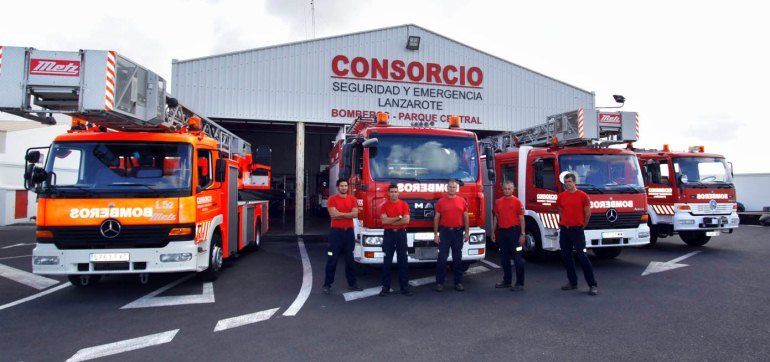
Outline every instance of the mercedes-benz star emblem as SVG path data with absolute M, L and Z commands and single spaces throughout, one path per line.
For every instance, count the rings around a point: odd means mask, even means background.
M 713 199 L 709 201 L 709 206 L 712 211 L 717 209 L 717 201 Z
M 108 219 L 103 222 L 100 227 L 100 232 L 103 237 L 108 238 L 113 238 L 119 235 L 121 230 L 121 224 L 116 220 Z
M 608 209 L 605 215 L 609 222 L 614 223 L 618 218 L 618 213 L 616 209 L 612 208 L 611 208 L 609 209 Z

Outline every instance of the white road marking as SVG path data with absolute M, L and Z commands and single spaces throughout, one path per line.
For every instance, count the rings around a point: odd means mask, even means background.
M 41 276 L 4 265 L 0 263 L 0 276 L 28 286 L 38 290 L 42 290 L 57 284 L 59 284 L 59 281 Z
M 290 306 L 283 314 L 285 316 L 295 316 L 302 307 L 310 295 L 312 288 L 313 279 L 311 266 L 305 245 L 301 237 L 298 242 L 300 254 L 301 255 L 303 270 L 303 277 L 300 291 L 294 301 Z
M 342 294 L 346 302 L 373 296 L 378 295 L 381 289 L 381 285 L 376 287 L 368 288 L 361 291 L 347 292 Z M 416 287 L 435 283 L 435 276 L 431 276 L 410 280 L 409 283 L 411 286 Z M 476 266 L 468 269 L 465 273 L 466 276 L 477 274 L 489 271 L 491 269 L 481 266 Z
M 20 246 L 31 245 L 35 245 L 35 243 L 19 243 L 17 244 L 11 245 L 0 248 L 1 249 L 7 249 Z
M 500 266 L 492 262 L 485 259 L 482 259 L 481 262 L 493 268 L 501 268 Z
M 741 227 L 747 226 L 750 227 L 760 228 L 764 228 L 767 226 L 760 225 L 756 225 L 742 224 Z
M 57 291 L 66 288 L 72 285 L 69 283 L 64 283 L 55 287 L 43 291 L 28 297 L 0 306 L 0 310 L 2 310 L 13 307 L 20 304 L 39 298 L 46 295 Z
M 7 257 L 0 258 L 0 260 L 15 259 L 27 257 L 31 257 L 33 255 L 23 255 L 19 256 Z
M 194 295 L 166 296 L 162 296 L 158 297 L 158 295 L 192 278 L 196 275 L 194 274 L 183 277 L 124 306 L 120 309 L 130 309 L 156 307 L 171 306 L 191 304 L 215 303 L 215 299 L 213 283 L 208 282 L 203 284 L 202 293 Z
M 645 276 L 651 274 L 662 272 L 679 268 L 689 266 L 688 264 L 679 264 L 677 263 L 701 252 L 699 251 L 694 251 L 666 262 L 662 262 L 652 261 L 641 275 L 641 276 Z
M 219 320 L 214 328 L 214 332 L 216 332 L 259 322 L 270 319 L 278 310 L 280 308 L 275 308 L 271 309 L 258 312 L 225 319 Z
M 111 343 L 82 349 L 77 352 L 77 353 L 67 360 L 67 362 L 82 361 L 118 354 L 130 351 L 171 342 L 179 331 L 179 329 L 169 331 Z

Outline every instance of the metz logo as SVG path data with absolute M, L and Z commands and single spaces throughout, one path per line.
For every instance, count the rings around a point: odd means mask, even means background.
M 610 114 L 600 113 L 599 116 L 599 123 L 605 125 L 619 125 L 621 122 L 621 116 L 618 114 Z
M 730 197 L 726 194 L 697 194 L 696 198 L 699 199 L 727 199 Z
M 629 200 L 613 200 L 611 201 L 591 201 L 591 208 L 633 208 L 633 201 Z
M 414 183 L 398 183 L 397 186 L 399 192 L 447 192 L 447 184 L 436 184 Z
M 51 59 L 31 59 L 29 73 L 33 75 L 43 75 L 66 76 L 79 76 L 80 70 L 80 61 L 61 60 Z

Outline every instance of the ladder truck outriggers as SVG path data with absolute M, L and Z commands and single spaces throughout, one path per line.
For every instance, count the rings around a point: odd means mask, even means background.
M 650 149 L 636 149 L 629 145 L 629 149 L 636 152 L 643 170 L 644 179 L 648 196 L 651 236 L 651 244 L 655 244 L 658 239 L 678 234 L 685 243 L 692 246 L 701 246 L 707 243 L 711 237 L 720 235 L 721 232 L 730 233 L 739 226 L 740 221 L 737 211 L 736 191 L 732 178 L 732 168 L 722 155 L 704 152 L 704 146 L 693 146 L 686 152 L 671 151 L 668 145 L 664 145 L 662 150 Z
M 377 113 L 375 117 L 359 117 L 352 124 L 341 129 L 330 153 L 329 184 L 331 195 L 336 192 L 336 180 L 341 179 L 349 181 L 351 195 L 358 199 L 359 215 L 354 228 L 356 239 L 353 258 L 360 264 L 382 264 L 384 255 L 382 249 L 383 227 L 380 220 L 382 206 L 388 200 L 388 187 L 392 184 L 397 184 L 401 199 L 409 204 L 411 222 L 407 225 L 408 263 L 425 263 L 436 262 L 438 251 L 434 243 L 433 224 L 436 202 L 446 194 L 448 180 L 455 179 L 461 183 L 458 195 L 467 201 L 469 208 L 470 240 L 463 245 L 462 256 L 465 268 L 470 263 L 484 259 L 485 253 L 484 209 L 485 201 L 482 182 L 482 170 L 492 168 L 492 162 L 483 165 L 476 133 L 460 129 L 460 117 L 448 117 L 449 128 L 434 128 L 432 124 L 421 122 L 411 127 L 390 125 L 388 113 Z
M 92 285 L 106 274 L 138 274 L 143 283 L 147 281 L 149 273 L 196 272 L 206 280 L 216 280 L 225 259 L 234 257 L 246 247 L 259 245 L 262 236 L 268 229 L 268 203 L 253 197 L 263 190 L 269 190 L 269 166 L 253 163 L 250 144 L 214 122 L 192 111 L 167 94 L 165 79 L 114 51 L 82 50 L 76 52 L 48 51 L 18 47 L 2 47 L 0 70 L 0 110 L 47 124 L 55 124 L 54 114 L 70 116 L 73 124 L 67 133 L 56 137 L 49 147 L 28 148 L 25 159 L 25 187 L 38 195 L 36 246 L 32 254 L 33 273 L 67 275 L 76 286 Z
M 556 202 L 558 193 L 564 190 L 562 183 L 565 173 L 575 174 L 578 188 L 590 195 L 592 216 L 585 228 L 586 244 L 598 258 L 613 258 L 619 255 L 623 247 L 648 244 L 650 239 L 645 190 L 636 154 L 627 150 L 607 147 L 638 139 L 638 115 L 632 112 L 603 112 L 593 109 L 579 109 L 574 111 L 547 117 L 546 122 L 529 128 L 493 136 L 481 141 L 489 144 L 497 152 L 494 157 L 495 168 L 499 182 L 485 182 L 488 199 L 493 200 L 502 196 L 502 182 L 511 181 L 516 185 L 517 195 L 525 205 L 526 233 L 525 257 L 531 260 L 542 260 L 549 251 L 559 250 L 559 216 Z M 487 213 L 491 213 L 491 200 L 487 207 Z M 491 231 L 491 223 L 488 219 L 487 230 Z

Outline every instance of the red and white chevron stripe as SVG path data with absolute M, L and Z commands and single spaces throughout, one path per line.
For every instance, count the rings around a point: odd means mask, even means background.
M 584 112 L 582 108 L 578 108 L 578 136 L 581 138 L 585 137 L 584 136 Z
M 115 101 L 114 99 L 115 95 L 115 66 L 116 60 L 114 51 L 108 51 L 107 54 L 106 79 L 105 100 L 105 110 L 111 111 L 114 107 Z
M 640 136 L 639 120 L 639 116 L 638 113 L 635 113 L 635 124 L 636 136 L 636 140 L 639 140 Z
M 554 213 L 538 213 L 538 214 L 541 219 L 543 226 L 547 229 L 558 229 L 559 227 L 559 218 L 558 214 Z
M 3 46 L 0 46 L 0 74 L 2 74 L 2 60 L 3 50 Z
M 655 204 L 651 205 L 656 214 L 661 215 L 673 215 L 675 212 L 673 205 L 658 205 Z

